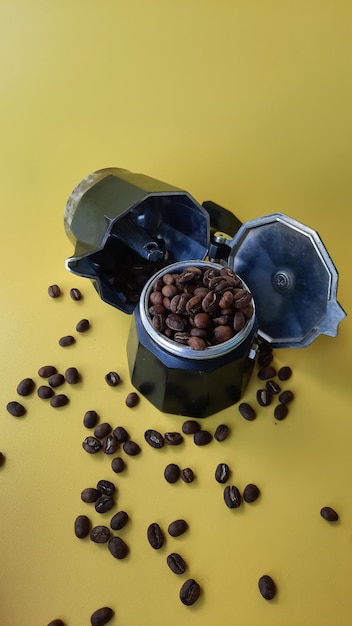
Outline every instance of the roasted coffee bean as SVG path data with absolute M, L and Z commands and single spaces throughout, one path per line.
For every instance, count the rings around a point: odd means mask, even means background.
M 55 619 L 46 625 L 49 626 L 65 626 L 64 622 L 60 619 Z
M 126 406 L 130 408 L 134 408 L 139 402 L 139 397 L 137 393 L 135 392 L 130 392 L 127 396 L 125 402 Z
M 267 389 L 258 389 L 256 395 L 257 401 L 260 406 L 265 407 L 270 405 L 272 401 L 272 393 Z
M 233 329 L 229 326 L 221 325 L 216 327 L 215 326 L 213 333 L 213 337 L 214 343 L 221 343 L 227 341 L 233 337 L 234 333 Z
M 189 347 L 193 350 L 204 350 L 207 346 L 207 344 L 205 340 L 200 337 L 195 336 L 191 336 L 188 341 L 188 343 Z
M 121 473 L 125 468 L 125 464 L 124 460 L 120 457 L 117 457 L 113 459 L 111 463 L 112 470 L 116 473 Z
M 168 527 L 168 533 L 173 537 L 177 537 L 185 533 L 188 528 L 188 526 L 187 522 L 183 519 L 179 519 L 170 523 Z
M 98 513 L 102 514 L 112 509 L 114 505 L 114 499 L 110 496 L 106 496 L 104 495 L 99 497 L 97 501 L 95 503 L 95 509 Z
M 279 395 L 278 399 L 280 403 L 284 404 L 288 404 L 294 399 L 294 395 L 292 391 L 288 390 L 285 390 Z
M 128 514 L 124 511 L 123 512 L 122 510 L 118 512 L 111 518 L 110 523 L 110 527 L 114 530 L 116 531 L 122 529 L 127 523 L 129 519 L 129 518 Z
M 109 455 L 114 454 L 118 449 L 120 444 L 118 442 L 114 434 L 110 433 L 110 434 L 103 438 L 102 444 L 102 448 L 104 453 Z
M 112 429 L 111 424 L 107 422 L 103 422 L 101 423 L 96 425 L 95 429 L 94 430 L 94 436 L 101 439 L 105 437 L 111 433 Z
M 258 374 L 258 378 L 262 380 L 266 380 L 271 379 L 276 376 L 276 369 L 270 365 L 269 365 L 259 369 Z
M 138 455 L 141 451 L 141 449 L 139 445 L 135 442 L 131 440 L 124 442 L 122 446 L 124 451 L 124 452 L 130 456 L 134 456 Z
M 190 468 L 185 468 L 181 470 L 180 474 L 181 478 L 185 483 L 189 483 L 193 482 L 194 478 L 194 473 L 192 469 Z
M 76 384 L 80 381 L 80 376 L 78 371 L 76 367 L 70 367 L 66 369 L 65 374 L 65 379 L 68 384 Z
M 3 464 L 4 465 L 6 459 L 5 455 L 1 452 L 0 453 L 0 468 Z
M 84 414 L 83 423 L 86 428 L 93 428 L 95 427 L 97 423 L 99 418 L 98 413 L 94 410 L 89 410 Z
M 212 435 L 209 431 L 200 429 L 202 430 L 195 433 L 194 436 L 194 442 L 197 446 L 201 446 L 209 444 L 212 440 Z
M 179 331 L 184 331 L 185 327 L 185 320 L 181 317 L 178 315 L 170 313 L 166 318 L 165 321 L 167 327 L 174 331 L 181 332 Z
M 93 542 L 98 543 L 105 543 L 109 540 L 110 536 L 110 530 L 107 526 L 103 525 L 98 525 L 94 527 L 93 527 L 90 533 L 90 538 Z
M 180 590 L 179 595 L 181 601 L 184 605 L 189 606 L 193 605 L 198 599 L 200 595 L 200 587 L 198 583 L 193 579 L 187 579 L 183 584 Z
M 111 496 L 115 493 L 116 488 L 114 484 L 110 481 L 104 479 L 100 479 L 102 480 L 99 480 L 96 486 L 97 490 L 102 494 L 104 495 Z
M 75 338 L 71 335 L 65 335 L 67 336 L 62 336 L 59 340 L 59 345 L 63 347 L 67 347 L 73 345 L 75 342 Z
M 167 564 L 173 573 L 180 575 L 184 573 L 186 569 L 186 564 L 182 556 L 177 553 L 172 553 L 167 556 Z
M 87 331 L 90 327 L 90 323 L 88 319 L 83 318 L 77 322 L 76 327 L 75 327 L 77 332 L 82 333 Z
M 48 382 L 51 387 L 55 388 L 62 385 L 65 381 L 65 378 L 63 374 L 59 373 L 56 373 L 54 374 L 48 378 Z
M 85 515 L 80 515 L 76 517 L 74 524 L 74 531 L 77 538 L 83 538 L 87 537 L 90 532 L 90 522 L 89 518 Z
M 31 378 L 25 378 L 19 382 L 17 386 L 17 393 L 22 396 L 27 396 L 32 393 L 33 389 L 34 391 L 35 385 L 34 380 Z
M 53 396 L 50 400 L 50 405 L 55 408 L 62 407 L 68 404 L 69 403 L 69 399 L 67 395 L 63 394 L 58 394 Z
M 216 427 L 216 429 L 214 435 L 214 439 L 219 442 L 222 442 L 226 440 L 229 435 L 230 431 L 229 427 L 225 424 L 221 424 Z
M 268 380 L 266 383 L 266 388 L 271 394 L 276 395 L 280 393 L 281 392 L 281 388 L 277 382 L 273 380 Z
M 54 391 L 52 387 L 44 385 L 40 385 L 37 391 L 37 393 L 38 397 L 42 399 L 46 399 L 50 398 L 54 395 Z
M 114 387 L 119 385 L 121 381 L 120 377 L 117 372 L 111 371 L 105 375 L 105 380 L 108 385 Z
M 222 484 L 226 483 L 228 480 L 230 475 L 230 471 L 229 466 L 225 463 L 219 463 L 215 471 L 215 477 L 216 481 Z
M 108 547 L 109 551 L 112 555 L 114 557 L 117 559 L 122 560 L 128 555 L 129 549 L 127 545 L 124 540 L 119 537 L 115 536 L 109 540 Z
M 162 434 L 159 432 L 153 429 L 149 429 L 145 431 L 144 436 L 145 440 L 151 447 L 156 448 L 158 449 L 163 447 L 165 442 L 164 443 L 164 438 Z
M 277 405 L 274 410 L 274 418 L 279 421 L 285 419 L 288 414 L 288 408 L 286 404 L 281 404 L 281 403 Z
M 50 297 L 55 298 L 59 297 L 61 294 L 61 290 L 58 284 L 53 284 L 48 287 L 48 293 Z
M 89 487 L 84 489 L 83 489 L 81 493 L 81 498 L 83 502 L 88 503 L 92 503 L 96 502 L 101 495 L 101 493 L 95 488 Z
M 109 607 L 103 607 L 93 612 L 90 618 L 91 626 L 105 626 L 112 618 L 114 614 L 113 610 Z
M 284 366 L 280 368 L 278 372 L 278 378 L 282 381 L 286 381 L 291 377 L 292 373 L 292 371 L 290 367 L 288 366 Z
M 338 514 L 334 509 L 329 506 L 325 506 L 320 510 L 320 514 L 326 521 L 333 522 L 337 521 L 339 519 L 339 515 Z
M 87 452 L 91 454 L 94 454 L 99 452 L 102 446 L 101 442 L 95 437 L 91 436 L 87 436 L 89 437 L 86 437 L 82 444 L 83 449 Z
M 82 299 L 82 295 L 80 290 L 77 288 L 71 288 L 70 291 L 70 296 L 72 300 L 77 301 L 78 301 Z
M 57 372 L 57 368 L 54 366 L 50 365 L 46 365 L 39 368 L 38 373 L 39 376 L 43 378 L 48 378 L 54 374 L 58 373 Z
M 178 343 L 185 345 L 188 345 L 188 341 L 190 337 L 190 334 L 187 332 L 175 332 L 174 337 L 173 335 L 173 340 Z
M 224 492 L 224 496 L 225 504 L 230 508 L 238 508 L 241 504 L 241 499 L 242 501 L 241 495 L 239 490 L 236 486 L 232 485 L 230 486 L 225 487 Z
M 180 475 L 180 469 L 178 465 L 173 463 L 167 465 L 164 471 L 164 476 L 166 481 L 170 483 L 174 483 L 179 479 Z
M 123 443 L 127 441 L 130 437 L 129 438 L 129 434 L 125 428 L 121 426 L 119 426 L 114 429 L 113 433 L 119 443 Z
M 238 407 L 238 409 L 242 417 L 248 421 L 253 421 L 256 417 L 256 413 L 254 409 L 250 404 L 246 402 L 242 402 Z
M 25 415 L 26 411 L 25 407 L 20 403 L 16 401 L 11 401 L 6 405 L 7 410 L 12 416 L 17 417 L 21 417 Z
M 183 423 L 182 428 L 182 432 L 185 434 L 194 434 L 200 430 L 201 428 L 200 424 L 197 421 L 193 420 L 187 420 Z
M 236 312 L 233 319 L 233 326 L 235 331 L 238 332 L 243 329 L 247 321 L 243 311 L 239 310 L 240 311 L 236 311 Z
M 183 437 L 181 433 L 177 432 L 166 432 L 164 435 L 164 439 L 165 443 L 175 446 L 180 445 L 183 441 Z
M 272 362 L 274 357 L 273 356 L 272 352 L 262 352 L 264 353 L 260 353 L 258 357 L 258 362 L 259 366 L 264 367 L 269 366 Z
M 260 491 L 258 487 L 254 484 L 249 483 L 245 488 L 243 494 L 243 498 L 245 502 L 250 503 L 254 502 L 259 497 L 260 493 Z
M 272 578 L 268 575 L 264 575 L 259 578 L 258 584 L 259 590 L 264 599 L 269 600 L 273 599 L 276 594 L 276 586 Z
M 163 546 L 165 538 L 162 529 L 158 523 L 154 522 L 149 525 L 147 531 L 147 537 L 150 544 L 153 549 L 159 549 Z

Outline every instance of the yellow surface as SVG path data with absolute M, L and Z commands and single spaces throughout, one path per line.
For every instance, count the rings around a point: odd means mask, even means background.
M 0 626 L 43 626 L 59 616 L 67 626 L 85 626 L 96 608 L 109 604 L 116 612 L 111 626 L 176 626 L 183 624 L 210 626 L 348 626 L 352 620 L 351 379 L 351 109 L 351 4 L 343 0 L 277 1 L 162 1 L 2 0 L 0 5 L 1 253 L 2 261 L 1 304 L 0 449 L 7 459 L 0 469 Z M 221 421 L 231 426 L 230 439 L 198 449 L 189 438 L 180 449 L 153 450 L 143 443 L 144 429 L 179 430 L 183 419 L 159 413 L 144 399 L 131 411 L 123 402 L 130 389 L 125 346 L 131 319 L 100 301 L 89 281 L 75 278 L 64 269 L 64 260 L 74 252 L 63 230 L 63 208 L 72 189 L 87 173 L 110 165 L 153 176 L 187 190 L 200 201 L 211 199 L 229 208 L 243 221 L 274 211 L 285 213 L 318 230 L 340 273 L 338 299 L 349 315 L 341 324 L 338 338 L 320 336 L 309 349 L 276 351 L 276 365 L 290 364 L 295 373 L 289 385 L 297 397 L 286 420 L 276 425 L 270 409 L 260 409 L 256 422 L 243 421 L 235 406 L 205 420 L 205 427 L 213 432 Z M 74 537 L 73 520 L 77 514 L 88 513 L 96 525 L 102 519 L 80 500 L 80 491 L 103 478 L 114 479 L 118 488 L 118 508 L 128 511 L 132 521 L 120 532 L 131 548 L 126 561 L 115 561 L 102 546 Z M 106 455 L 89 456 L 82 449 L 84 411 L 94 408 L 115 427 L 123 424 L 142 447 L 141 456 L 129 458 L 126 474 L 113 475 Z M 75 365 L 83 375 L 81 384 L 67 389 L 71 404 L 57 411 L 34 395 L 25 400 L 27 415 L 19 420 L 8 415 L 5 405 L 15 397 L 18 380 L 31 375 L 39 385 L 38 368 L 50 362 L 62 370 Z M 226 461 L 232 467 L 232 482 L 242 489 L 249 481 L 259 484 L 262 494 L 258 502 L 230 512 L 223 503 L 222 488 L 213 477 L 217 463 Z M 177 578 L 165 565 L 166 554 L 177 549 L 189 563 L 188 575 L 197 579 L 204 590 L 198 603 L 189 609 L 180 603 L 177 592 L 186 575 Z M 147 524 L 157 520 L 166 531 L 168 523 L 180 516 L 189 521 L 189 530 L 182 538 L 170 539 L 160 553 L 152 551 L 146 539 Z M 168 485 L 163 478 L 164 465 L 173 461 L 193 468 L 197 477 L 193 484 Z M 89 317 L 92 329 L 66 350 L 58 346 L 58 337 L 74 331 L 78 319 Z M 256 581 L 264 572 L 274 576 L 279 593 L 272 603 L 260 598 Z M 322 505 L 331 505 L 340 513 L 340 522 L 330 526 L 318 515 Z M 107 388 L 103 375 L 113 368 L 119 372 L 124 382 L 117 389 Z M 47 285 L 57 282 L 64 293 L 58 301 L 48 298 Z M 80 303 L 70 300 L 69 288 L 79 286 L 85 297 Z M 252 401 L 259 382 L 253 377 L 244 398 Z

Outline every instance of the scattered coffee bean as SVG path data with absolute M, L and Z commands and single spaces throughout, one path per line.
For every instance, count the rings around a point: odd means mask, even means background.
M 118 512 L 111 518 L 110 525 L 111 528 L 116 531 L 122 529 L 127 523 L 129 519 L 129 518 L 128 514 L 124 511 L 122 511 L 122 510 Z
M 183 440 L 183 437 L 181 433 L 177 432 L 166 432 L 164 435 L 164 440 L 167 444 L 175 446 L 182 444 Z
M 26 411 L 25 407 L 20 403 L 16 401 L 11 401 L 6 405 L 7 410 L 12 416 L 17 417 L 21 417 L 25 415 Z
M 80 515 L 75 519 L 74 526 L 74 531 L 77 538 L 83 538 L 87 537 L 90 532 L 90 522 L 89 518 L 85 515 Z
M 284 404 L 288 404 L 294 399 L 294 395 L 292 391 L 288 390 L 284 390 L 279 396 L 278 399 L 280 403 Z
M 59 340 L 59 345 L 63 347 L 67 347 L 73 345 L 75 342 L 75 338 L 71 335 L 65 335 L 67 336 L 62 336 Z
M 102 514 L 107 512 L 112 509 L 115 503 L 113 497 L 103 495 L 99 497 L 95 503 L 95 509 L 98 513 Z
M 281 403 L 277 405 L 274 410 L 274 416 L 276 420 L 280 421 L 284 419 L 285 419 L 288 414 L 288 408 L 286 404 L 281 404 Z
M 125 428 L 121 426 L 118 426 L 118 427 L 114 429 L 113 433 L 119 443 L 123 443 L 127 441 L 130 438 L 129 434 Z
M 55 619 L 46 625 L 49 626 L 65 626 L 64 622 L 60 619 Z
M 162 434 L 159 432 L 153 429 L 149 429 L 145 431 L 144 436 L 145 440 L 151 447 L 159 449 L 163 447 L 165 442 L 164 443 L 164 438 Z
M 278 372 L 278 378 L 282 381 L 286 381 L 291 377 L 292 373 L 292 371 L 290 367 L 288 366 L 284 366 L 280 368 Z
M 181 470 L 180 475 L 182 480 L 186 483 L 192 483 L 194 479 L 194 473 L 192 469 L 190 468 L 185 468 Z
M 250 404 L 246 402 L 243 402 L 239 404 L 238 409 L 242 417 L 248 421 L 253 421 L 256 417 L 256 413 L 254 409 Z
M 104 543 L 108 542 L 111 532 L 110 534 L 110 529 L 104 525 L 98 525 L 94 527 L 93 527 L 90 533 L 90 538 L 93 542 L 98 543 Z
M 170 523 L 168 527 L 168 533 L 173 537 L 177 537 L 185 533 L 185 532 L 188 528 L 188 526 L 187 522 L 183 519 L 179 519 Z
M 273 356 L 272 352 L 262 352 L 264 353 L 260 353 L 258 357 L 258 363 L 261 367 L 265 367 L 270 365 L 273 360 Z
M 162 529 L 158 523 L 154 522 L 149 525 L 147 531 L 147 537 L 150 544 L 153 549 L 159 549 L 163 546 L 165 538 Z
M 220 483 L 223 484 L 227 482 L 229 478 L 230 474 L 230 470 L 228 465 L 225 463 L 219 463 L 215 471 L 215 480 Z
M 270 600 L 273 599 L 276 594 L 276 586 L 272 578 L 268 575 L 264 575 L 259 578 L 258 584 L 259 590 L 261 594 L 266 600 Z
M 111 371 L 105 375 L 105 380 L 108 385 L 114 387 L 119 385 L 121 381 L 120 377 L 117 372 Z
M 50 400 L 50 405 L 55 408 L 62 407 L 68 404 L 69 403 L 69 399 L 67 395 L 63 394 L 58 394 L 53 396 Z
M 55 298 L 59 297 L 61 295 L 61 291 L 60 287 L 56 284 L 53 284 L 48 287 L 48 293 L 50 297 Z
M 42 399 L 47 399 L 51 398 L 54 394 L 54 391 L 52 387 L 44 385 L 40 385 L 37 391 L 37 393 L 38 397 Z
M 43 378 L 48 378 L 54 374 L 58 373 L 57 372 L 57 368 L 54 366 L 50 365 L 46 365 L 39 368 L 38 373 L 39 376 Z
M 113 610 L 109 607 L 103 607 L 99 609 L 98 609 L 93 613 L 92 614 L 90 618 L 91 624 L 91 626 L 105 626 L 112 618 L 114 614 Z
M 181 601 L 184 605 L 189 606 L 193 605 L 198 599 L 200 595 L 200 587 L 198 583 L 193 579 L 187 579 L 183 584 L 180 590 L 179 595 Z
M 208 431 L 204 430 L 200 430 L 194 434 L 194 442 L 197 446 L 201 446 L 209 444 L 212 440 L 212 434 Z
M 194 434 L 200 430 L 201 428 L 200 424 L 197 421 L 193 420 L 187 420 L 183 423 L 182 427 L 182 431 L 183 433 L 188 435 L 190 434 Z
M 329 506 L 325 506 L 320 510 L 320 514 L 326 521 L 333 522 L 337 521 L 339 519 L 339 515 L 338 514 L 334 509 Z
M 74 301 L 78 301 L 82 299 L 82 295 L 81 291 L 77 288 L 71 288 L 70 291 L 70 296 Z
M 51 387 L 55 388 L 62 385 L 65 381 L 65 376 L 60 373 L 55 373 L 48 378 L 48 382 Z
M 94 454 L 99 452 L 102 446 L 101 442 L 95 437 L 91 436 L 87 436 L 89 437 L 86 437 L 82 444 L 83 449 L 87 452 L 91 454 Z
M 266 388 L 271 394 L 276 395 L 280 393 L 281 392 L 281 388 L 280 386 L 276 381 L 272 380 L 268 380 L 266 383 Z
M 97 423 L 99 418 L 98 413 L 94 410 L 88 410 L 84 415 L 83 421 L 83 425 L 87 428 L 93 428 L 95 427 Z
M 34 380 L 31 378 L 25 378 L 19 382 L 17 386 L 17 393 L 22 396 L 27 396 L 32 393 L 33 389 L 34 391 L 35 385 Z
M 180 476 L 180 470 L 179 466 L 173 463 L 167 465 L 164 471 L 164 476 L 167 482 L 172 483 L 170 484 L 177 482 Z
M 139 445 L 135 442 L 131 440 L 124 442 L 122 446 L 124 451 L 124 452 L 130 456 L 134 456 L 138 455 L 141 451 L 141 449 Z
M 136 392 L 132 392 L 128 394 L 125 401 L 126 406 L 130 408 L 134 408 L 139 402 L 139 397 L 137 393 Z
M 110 434 L 112 430 L 110 423 L 104 422 L 101 423 L 96 425 L 95 429 L 94 430 L 94 436 L 98 438 L 103 438 Z
M 230 430 L 228 426 L 224 424 L 221 424 L 217 426 L 217 427 L 214 434 L 214 439 L 219 442 L 222 442 L 226 440 L 230 432 Z
M 84 489 L 83 489 L 81 493 L 81 498 L 83 502 L 88 503 L 92 503 L 96 502 L 101 495 L 101 493 L 95 488 L 89 487 Z
M 276 369 L 269 365 L 259 369 L 258 373 L 258 377 L 262 380 L 266 380 L 271 379 L 276 376 Z
M 90 323 L 88 319 L 82 318 L 84 319 L 79 320 L 77 323 L 75 328 L 77 332 L 82 333 L 87 331 L 90 327 Z
M 108 548 L 110 552 L 115 558 L 120 560 L 125 558 L 128 555 L 129 549 L 127 545 L 124 540 L 119 537 L 115 536 L 110 539 L 108 544 Z
M 111 463 L 112 470 L 116 473 L 120 473 L 126 468 L 124 460 L 120 457 L 117 457 L 113 459 Z
M 4 465 L 6 459 L 5 455 L 1 452 L 0 453 L 0 468 L 3 464 Z
M 241 499 L 242 501 L 241 495 L 238 488 L 236 486 L 232 485 L 230 486 L 225 487 L 224 492 L 224 496 L 225 504 L 230 508 L 238 508 L 241 504 Z
M 260 493 L 260 491 L 258 487 L 254 484 L 249 483 L 245 488 L 243 494 L 243 498 L 245 502 L 250 503 L 254 502 L 259 497 Z
M 102 442 L 102 448 L 104 453 L 109 455 L 114 454 L 118 449 L 120 444 L 119 443 L 114 435 L 115 434 L 110 433 L 105 437 L 104 438 Z
M 272 398 L 272 393 L 267 389 L 258 389 L 256 394 L 256 398 L 259 405 L 263 407 L 269 406 L 271 404 Z
M 77 384 L 80 380 L 80 375 L 76 367 L 70 367 L 66 369 L 65 374 L 65 379 L 68 384 Z
M 180 575 L 184 573 L 186 569 L 186 564 L 182 556 L 177 553 L 172 553 L 167 556 L 167 564 L 173 573 Z
M 103 479 L 99 480 L 96 487 L 99 492 L 104 495 L 111 496 L 115 493 L 116 487 L 111 481 Z

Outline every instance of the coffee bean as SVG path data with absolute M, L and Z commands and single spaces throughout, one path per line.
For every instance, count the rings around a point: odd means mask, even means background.
M 59 340 L 59 345 L 63 347 L 67 347 L 73 345 L 75 342 L 75 338 L 71 335 L 65 335 L 67 336 L 62 336 Z
M 112 497 L 103 495 L 99 497 L 97 501 L 95 503 L 95 509 L 98 513 L 102 514 L 112 509 L 115 503 L 114 504 L 114 500 Z
M 17 417 L 21 417 L 25 415 L 26 411 L 25 407 L 20 403 L 16 401 L 11 401 L 6 405 L 7 410 L 12 416 Z
M 51 387 L 55 388 L 62 385 L 65 381 L 65 377 L 60 373 L 55 373 L 48 378 L 48 382 Z
M 103 438 L 102 444 L 102 448 L 104 453 L 110 455 L 115 453 L 119 447 L 119 443 L 114 435 L 115 434 L 110 433 L 110 434 Z
M 181 470 L 180 475 L 182 480 L 186 483 L 192 483 L 194 479 L 194 473 L 192 469 L 190 468 L 185 468 Z
M 124 451 L 124 452 L 130 456 L 134 456 L 138 455 L 141 451 L 141 449 L 139 445 L 135 442 L 131 440 L 124 442 L 122 446 Z
M 109 607 L 103 607 L 99 609 L 98 609 L 92 613 L 91 618 L 90 616 L 91 626 L 105 626 L 112 618 L 114 614 L 113 610 Z
M 276 594 L 276 586 L 272 578 L 268 575 L 264 575 L 259 578 L 258 584 L 259 590 L 261 594 L 266 600 L 270 600 L 273 599 Z
M 228 480 L 230 475 L 230 471 L 229 466 L 225 463 L 219 463 L 215 471 L 215 477 L 216 481 L 222 484 L 226 483 Z
M 82 299 L 82 295 L 80 290 L 77 288 L 71 288 L 70 291 L 70 296 L 74 301 L 78 301 Z
M 172 483 L 174 483 L 179 479 L 180 475 L 180 470 L 179 466 L 173 463 L 167 465 L 164 471 L 164 476 L 167 482 Z
M 121 381 L 120 377 L 117 372 L 111 371 L 105 375 L 105 380 L 108 385 L 114 387 L 119 385 Z
M 246 402 L 242 402 L 238 407 L 238 409 L 242 417 L 248 421 L 253 421 L 256 417 L 256 413 L 254 409 L 250 404 Z
M 269 406 L 271 404 L 272 398 L 272 393 L 267 389 L 258 389 L 256 394 L 256 398 L 259 405 L 263 407 Z
M 241 499 L 242 501 L 241 495 L 238 488 L 236 486 L 232 485 L 230 486 L 225 487 L 224 492 L 224 496 L 225 504 L 230 508 L 238 508 L 241 504 Z
M 99 418 L 98 413 L 94 410 L 89 410 L 84 414 L 83 423 L 86 428 L 93 428 L 95 427 L 97 423 Z
M 127 545 L 124 540 L 117 536 L 113 536 L 109 541 L 108 546 L 109 551 L 115 558 L 120 560 L 125 558 L 128 555 L 129 549 Z
M 214 439 L 219 442 L 223 442 L 228 436 L 230 432 L 230 430 L 228 426 L 224 424 L 221 424 L 217 426 L 217 427 L 214 434 Z
M 243 498 L 245 502 L 250 503 L 254 502 L 259 496 L 260 495 L 260 491 L 258 487 L 254 484 L 248 484 L 245 488 L 243 494 Z
M 74 526 L 74 531 L 77 538 L 83 538 L 87 537 L 90 532 L 90 522 L 89 518 L 85 515 L 80 515 L 75 519 Z
M 189 606 L 193 605 L 198 599 L 200 595 L 200 587 L 198 583 L 193 579 L 187 579 L 183 584 L 180 590 L 179 595 L 181 601 L 184 605 Z
M 61 295 L 61 291 L 60 287 L 56 284 L 53 284 L 48 287 L 48 293 L 50 297 L 55 298 L 59 297 Z
M 116 473 L 121 473 L 125 468 L 125 464 L 124 460 L 120 457 L 117 457 L 113 459 L 111 463 L 112 470 Z
M 123 443 L 127 441 L 130 438 L 129 434 L 125 428 L 121 426 L 118 426 L 118 427 L 114 429 L 113 433 L 119 443 Z
M 83 489 L 81 493 L 81 498 L 83 502 L 88 503 L 92 503 L 96 502 L 101 495 L 101 493 L 95 488 L 89 487 L 84 489 Z
M 46 625 L 48 626 L 65 626 L 64 622 L 60 619 L 55 619 L 51 621 Z
M 164 435 L 164 439 L 165 443 L 175 446 L 180 445 L 183 441 L 183 437 L 181 433 L 177 432 L 166 432 Z
M 114 530 L 119 530 L 123 528 L 127 523 L 129 519 L 129 518 L 128 514 L 124 511 L 120 510 L 122 511 L 117 512 L 111 519 L 110 523 L 110 527 Z
M 331 522 L 335 522 L 339 519 L 339 515 L 338 514 L 334 509 L 329 506 L 324 506 L 320 511 L 321 516 L 327 521 Z
M 264 353 L 260 353 L 258 357 L 258 363 L 261 367 L 265 367 L 269 366 L 272 362 L 273 360 L 273 356 L 272 352 L 262 352 Z
M 1 452 L 0 453 L 0 468 L 3 464 L 4 465 L 6 459 L 5 455 Z
M 273 380 L 268 380 L 266 383 L 266 389 L 272 394 L 276 395 L 280 393 L 281 392 L 281 388 L 277 382 Z
M 50 398 L 54 395 L 54 391 L 52 387 L 44 385 L 40 385 L 37 391 L 37 393 L 38 397 L 42 399 L 46 399 Z
M 284 390 L 279 396 L 278 399 L 280 403 L 284 404 L 288 404 L 294 399 L 294 395 L 292 391 L 288 390 Z
M 110 529 L 107 527 L 103 525 L 98 525 L 94 527 L 93 527 L 90 533 L 90 538 L 93 542 L 98 543 L 105 543 L 109 540 L 110 536 Z
M 259 369 L 258 376 L 261 380 L 267 380 L 272 378 L 276 376 L 276 369 L 269 365 Z
M 139 402 L 139 397 L 137 393 L 133 392 L 132 392 L 128 394 L 125 401 L 126 406 L 130 408 L 134 408 Z
M 50 405 L 55 408 L 62 407 L 68 404 L 69 402 L 69 398 L 64 394 L 58 394 L 53 396 L 50 400 Z
M 77 323 L 75 328 L 77 332 L 82 333 L 87 331 L 90 327 L 90 323 L 88 319 L 82 318 L 84 319 L 79 320 Z
M 284 366 L 280 368 L 278 372 L 278 378 L 282 381 L 286 381 L 291 377 L 292 373 L 292 371 L 290 367 L 288 366 Z
M 83 449 L 87 452 L 91 454 L 95 454 L 95 453 L 99 452 L 102 446 L 101 442 L 95 437 L 91 436 L 87 436 L 89 437 L 86 437 L 82 444 Z
M 212 436 L 210 432 L 205 430 L 200 430 L 194 434 L 194 442 L 197 446 L 201 446 L 209 444 L 212 440 Z
M 110 423 L 104 422 L 101 423 L 96 425 L 95 429 L 94 430 L 94 436 L 98 438 L 102 438 L 107 436 L 107 435 L 111 433 L 112 429 Z
M 116 489 L 114 484 L 110 481 L 103 479 L 99 480 L 96 487 L 99 492 L 104 495 L 111 496 L 114 494 Z
M 65 379 L 68 384 L 76 384 L 80 381 L 80 376 L 78 371 L 76 367 L 70 367 L 66 369 L 65 374 Z
M 163 531 L 158 523 L 154 522 L 149 525 L 147 531 L 147 537 L 150 544 L 153 549 L 160 549 L 163 545 L 165 540 Z
M 288 408 L 286 404 L 281 404 L 281 403 L 277 405 L 274 410 L 274 416 L 276 420 L 280 421 L 284 419 L 285 419 L 288 414 Z
M 17 393 L 22 396 L 28 396 L 34 390 L 35 384 L 33 379 L 31 378 L 25 378 L 19 382 L 17 386 Z
M 206 341 L 200 337 L 195 336 L 191 336 L 188 340 L 188 344 L 191 349 L 194 350 L 204 350 L 207 346 Z
M 39 376 L 43 378 L 48 378 L 54 374 L 58 373 L 57 372 L 57 368 L 56 367 L 51 365 L 46 365 L 48 366 L 43 366 L 39 368 L 38 373 Z
M 147 429 L 149 430 L 145 431 L 144 436 L 145 440 L 151 447 L 159 449 L 163 447 L 165 442 L 164 443 L 164 438 L 162 434 L 159 432 L 153 429 Z
M 176 553 L 172 553 L 167 556 L 167 564 L 173 573 L 180 575 L 184 573 L 186 569 L 186 565 L 184 560 L 180 554 Z
M 187 420 L 183 423 L 182 428 L 182 432 L 185 434 L 194 434 L 200 430 L 201 428 L 200 424 L 197 421 L 193 420 Z
M 185 532 L 188 528 L 188 526 L 187 522 L 183 519 L 179 519 L 170 523 L 168 527 L 168 533 L 173 537 L 177 537 L 185 533 Z

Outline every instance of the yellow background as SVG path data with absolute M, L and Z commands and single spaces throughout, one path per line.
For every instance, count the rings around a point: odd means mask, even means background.
M 176 626 L 180 624 L 232 626 L 348 626 L 352 620 L 351 377 L 351 76 L 352 6 L 347 0 L 263 1 L 248 0 L 188 1 L 1 0 L 0 7 L 0 40 L 1 304 L 0 449 L 7 459 L 0 469 L 0 626 L 43 626 L 58 616 L 69 626 L 84 626 L 95 609 L 108 604 L 116 611 L 111 626 Z M 90 172 L 110 165 L 141 172 L 187 190 L 199 201 L 211 199 L 231 210 L 243 221 L 278 210 L 318 230 L 340 273 L 338 299 L 349 315 L 340 325 L 338 338 L 320 336 L 308 349 L 276 351 L 276 365 L 289 364 L 295 372 L 289 385 L 297 396 L 287 419 L 276 425 L 270 409 L 259 410 L 256 422 L 244 422 L 235 406 L 205 420 L 212 433 L 221 421 L 232 426 L 230 439 L 198 449 L 189 438 L 180 449 L 153 450 L 143 443 L 145 429 L 179 430 L 183 419 L 159 413 L 144 398 L 133 411 L 123 404 L 130 385 L 125 348 L 131 319 L 100 301 L 89 281 L 75 278 L 64 269 L 64 260 L 74 252 L 63 230 L 63 210 L 73 187 Z M 92 509 L 80 501 L 80 491 L 106 477 L 118 485 L 118 507 L 129 512 L 132 519 L 121 533 L 131 548 L 126 561 L 115 561 L 105 547 L 74 538 L 73 518 Z M 126 474 L 112 475 L 109 457 L 87 455 L 82 449 L 84 411 L 94 408 L 112 426 L 124 425 L 142 448 L 141 456 L 129 459 Z M 5 405 L 16 397 L 17 382 L 31 375 L 39 385 L 38 367 L 52 362 L 62 371 L 73 364 L 82 372 L 82 383 L 68 390 L 70 405 L 56 411 L 34 394 L 26 399 L 27 415 L 19 420 L 8 415 Z M 241 489 L 249 482 L 258 483 L 263 494 L 256 504 L 231 511 L 222 502 L 222 488 L 213 478 L 217 462 L 228 462 L 233 472 L 231 481 Z M 178 590 L 186 575 L 175 577 L 164 564 L 167 553 L 180 550 L 189 565 L 188 574 L 198 580 L 204 590 L 198 603 L 187 609 L 178 600 Z M 146 540 L 146 525 L 157 520 L 164 529 L 177 516 L 188 520 L 190 530 L 180 539 L 169 539 L 160 554 L 152 550 Z M 167 485 L 162 476 L 165 465 L 173 461 L 193 468 L 198 478 L 193 484 Z M 70 348 L 59 348 L 58 337 L 73 332 L 79 318 L 88 317 L 93 327 Z M 277 581 L 278 595 L 270 604 L 258 595 L 257 580 L 265 572 Z M 341 519 L 335 526 L 324 522 L 318 512 L 325 503 L 337 508 Z M 112 368 L 119 372 L 124 382 L 116 389 L 107 388 L 103 375 Z M 47 285 L 57 282 L 64 293 L 58 301 L 48 298 Z M 80 287 L 85 299 L 77 303 L 69 298 L 69 288 Z M 254 399 L 258 381 L 253 376 L 244 399 Z

